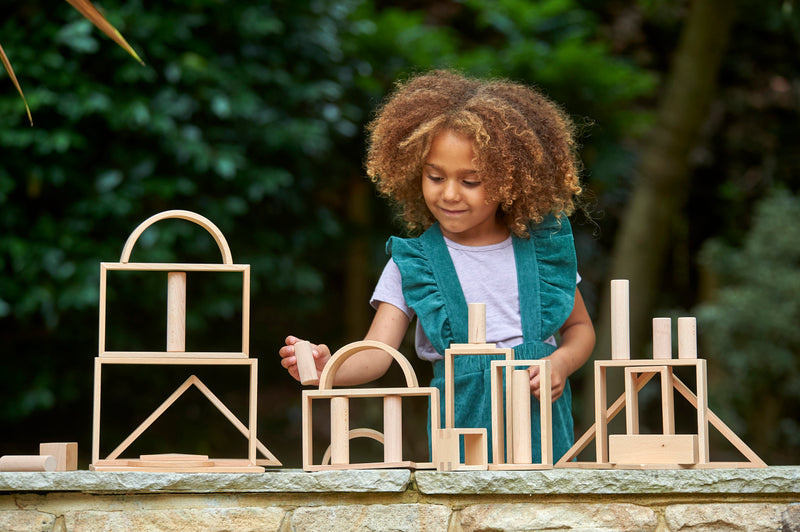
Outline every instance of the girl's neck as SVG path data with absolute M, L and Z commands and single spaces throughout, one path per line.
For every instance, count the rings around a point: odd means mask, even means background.
M 510 235 L 510 231 L 507 226 L 499 221 L 490 228 L 483 228 L 479 231 L 467 231 L 455 233 L 447 230 L 440 224 L 440 229 L 444 237 L 453 242 L 461 245 L 470 247 L 487 246 L 500 243 L 506 240 Z

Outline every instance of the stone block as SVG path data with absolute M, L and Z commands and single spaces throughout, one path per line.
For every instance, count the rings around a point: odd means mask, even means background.
M 782 532 L 800 532 L 800 504 L 798 503 L 788 505 L 788 506 L 781 516 L 782 522 Z
M 689 532 L 724 531 L 731 530 L 753 532 L 782 530 L 782 514 L 788 507 L 784 504 L 756 503 L 712 503 L 710 504 L 682 504 L 668 506 L 665 510 L 665 520 L 669 529 Z
M 8 510 L 6 511 L 0 511 L 0 531 L 7 532 L 50 532 L 54 529 L 55 516 L 47 513 L 33 510 Z
M 462 510 L 460 516 L 461 529 L 465 532 L 473 532 L 502 530 L 508 532 L 538 530 L 587 530 L 644 532 L 657 530 L 658 518 L 655 512 L 648 507 L 622 503 L 598 504 L 565 503 L 559 504 L 517 503 L 519 504 L 481 504 L 469 506 Z
M 391 505 L 361 505 L 306 507 L 296 509 L 293 513 L 291 523 L 293 531 L 338 532 L 371 530 L 386 532 L 398 531 L 409 532 L 441 532 L 447 530 L 451 512 L 449 507 L 441 505 L 419 504 L 395 504 Z
M 103 532 L 114 530 L 145 532 L 197 531 L 212 532 L 225 532 L 234 530 L 238 532 L 279 532 L 286 511 L 280 508 L 268 507 L 266 508 L 202 508 L 180 509 L 117 511 L 105 511 L 95 510 L 68 512 L 64 515 L 66 528 L 71 532 Z

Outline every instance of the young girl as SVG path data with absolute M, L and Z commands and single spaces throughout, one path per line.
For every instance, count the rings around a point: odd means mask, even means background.
M 515 349 L 515 359 L 550 359 L 553 406 L 553 450 L 556 461 L 571 447 L 574 439 L 568 377 L 588 360 L 594 345 L 594 330 L 577 286 L 576 258 L 568 215 L 574 210 L 574 198 L 580 193 L 571 123 L 556 105 L 529 87 L 514 82 L 471 79 L 450 71 L 433 71 L 398 85 L 369 126 L 370 141 L 366 171 L 379 190 L 398 204 L 410 231 L 423 234 L 415 239 L 390 238 L 386 251 L 391 255 L 370 301 L 377 311 L 365 338 L 398 348 L 413 317 L 417 317 L 415 345 L 418 356 L 433 363 L 433 383 L 444 395 L 444 351 L 451 343 L 467 343 L 467 303 L 486 303 L 486 342 Z M 491 427 L 489 372 L 491 356 L 455 356 L 456 396 L 455 427 Z M 336 374 L 336 385 L 359 385 L 384 375 L 393 359 L 383 351 L 364 351 L 348 359 Z M 298 377 L 293 345 L 300 340 L 290 335 L 281 349 L 282 364 L 294 378 Z M 311 349 L 320 372 L 332 354 L 322 343 Z M 539 396 L 539 371 L 531 370 L 531 394 Z M 533 437 L 533 461 L 539 461 L 538 435 Z M 538 432 L 538 408 L 532 408 L 532 427 Z

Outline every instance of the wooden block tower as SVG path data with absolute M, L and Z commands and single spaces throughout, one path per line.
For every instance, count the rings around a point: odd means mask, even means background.
M 426 397 L 430 400 L 432 427 L 439 427 L 439 390 L 434 387 L 420 387 L 415 373 L 409 361 L 397 350 L 381 342 L 365 340 L 346 345 L 337 351 L 328 362 L 319 377 L 318 390 L 303 390 L 302 395 L 302 439 L 303 469 L 307 471 L 390 468 L 433 469 L 433 463 L 408 460 L 403 456 L 402 435 L 402 397 Z M 400 365 L 406 380 L 406 387 L 392 388 L 333 388 L 335 374 L 344 362 L 353 355 L 368 349 L 378 349 L 387 353 Z M 360 428 L 350 429 L 350 402 L 351 398 L 377 398 L 383 400 L 383 433 L 372 429 Z M 330 444 L 320 463 L 313 463 L 313 400 L 328 400 L 330 404 Z M 373 439 L 383 444 L 384 458 L 382 462 L 352 463 L 350 456 L 350 440 L 361 437 Z
M 696 322 L 694 317 L 678 318 L 678 359 L 672 359 L 671 322 L 670 318 L 654 318 L 653 323 L 653 359 L 631 359 L 629 337 L 628 280 L 613 280 L 611 284 L 612 336 L 611 360 L 597 360 L 594 367 L 595 407 L 595 423 L 557 463 L 557 467 L 637 469 L 673 469 L 766 467 L 765 463 L 708 408 L 708 400 L 706 360 L 697 358 Z M 662 432 L 658 434 L 639 434 L 638 392 L 656 375 L 660 377 L 662 406 Z M 709 454 L 709 424 L 715 427 L 747 460 L 742 462 L 711 462 Z M 676 434 L 673 392 L 676 389 L 696 410 L 696 434 Z M 623 369 L 625 392 L 609 407 L 607 403 L 607 372 L 611 369 Z M 624 408 L 626 415 L 626 434 L 608 435 L 608 423 Z M 674 374 L 674 368 L 683 366 L 694 368 L 696 388 L 694 392 Z M 574 461 L 593 439 L 595 444 L 596 462 Z
M 282 465 L 256 437 L 256 408 L 258 360 L 249 356 L 250 282 L 250 265 L 233 264 L 231 253 L 225 237 L 214 224 L 204 217 L 190 211 L 170 210 L 155 215 L 142 222 L 131 234 L 125 243 L 119 263 L 101 263 L 99 301 L 99 353 L 95 359 L 94 396 L 91 469 L 98 471 L 241 472 L 264 472 L 264 466 Z M 192 375 L 122 442 L 106 458 L 100 459 L 100 422 L 102 369 L 109 364 L 150 365 L 158 367 L 164 365 L 211 366 L 244 366 L 249 368 L 249 416 L 247 424 L 240 421 L 199 378 Z M 162 414 L 187 390 L 194 385 L 234 426 L 248 441 L 248 457 L 240 459 L 210 459 L 205 455 L 167 454 L 141 456 L 137 458 L 121 458 L 121 454 Z M 165 350 L 152 352 L 111 351 L 106 349 L 106 296 L 107 276 L 109 271 L 167 272 L 167 326 Z M 187 272 L 232 272 L 241 275 L 243 282 L 242 303 L 241 350 L 234 352 L 185 352 Z M 154 223 L 171 218 L 181 219 L 196 223 L 211 234 L 222 253 L 222 264 L 162 263 L 133 263 L 129 261 L 133 247 L 143 232 Z M 263 459 L 257 459 L 257 452 L 262 453 Z

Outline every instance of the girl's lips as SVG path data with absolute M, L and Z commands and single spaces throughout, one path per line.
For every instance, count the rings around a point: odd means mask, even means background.
M 455 216 L 460 215 L 466 212 L 466 210 L 453 210 L 441 208 L 440 207 L 440 211 L 449 216 Z

